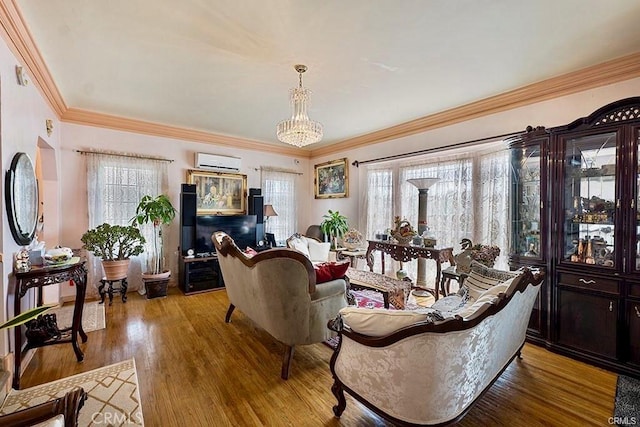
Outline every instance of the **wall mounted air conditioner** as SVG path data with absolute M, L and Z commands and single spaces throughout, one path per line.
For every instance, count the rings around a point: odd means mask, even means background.
M 225 156 L 202 153 L 196 153 L 195 158 L 195 168 L 223 172 L 240 172 L 241 159 L 236 157 Z

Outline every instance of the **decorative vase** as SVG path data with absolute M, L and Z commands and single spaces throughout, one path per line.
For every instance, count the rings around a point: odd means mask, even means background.
M 396 276 L 398 280 L 402 280 L 406 277 L 408 276 L 408 272 L 405 270 L 401 268 L 396 272 Z
M 358 230 L 352 229 L 348 231 L 343 235 L 343 240 L 342 244 L 349 250 L 353 250 L 359 248 L 363 246 L 363 236 Z
M 111 281 L 123 279 L 127 277 L 127 273 L 130 261 L 130 258 L 125 260 L 115 260 L 107 261 L 103 260 L 102 263 L 106 279 Z

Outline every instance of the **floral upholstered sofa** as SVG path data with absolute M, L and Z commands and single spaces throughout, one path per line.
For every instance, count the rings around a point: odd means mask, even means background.
M 520 355 L 531 311 L 543 279 L 543 273 L 526 270 L 514 272 L 501 271 L 474 264 L 463 291 L 458 295 L 441 299 L 435 307 L 409 311 L 346 307 L 329 327 L 339 331 L 340 342 L 333 355 L 330 364 L 334 380 L 332 391 L 339 403 L 332 409 L 338 418 L 346 408 L 345 391 L 381 416 L 399 425 L 434 425 L 447 424 L 460 419 L 501 374 L 515 357 Z

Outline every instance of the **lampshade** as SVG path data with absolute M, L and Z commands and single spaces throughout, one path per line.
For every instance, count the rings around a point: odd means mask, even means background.
M 265 217 L 269 217 L 278 216 L 277 212 L 276 212 L 271 204 L 267 204 L 265 205 L 264 206 L 264 215 Z
M 321 123 L 309 119 L 307 112 L 307 103 L 309 99 L 309 91 L 302 86 L 302 75 L 308 68 L 304 65 L 299 64 L 294 66 L 295 70 L 299 73 L 299 86 L 290 90 L 292 110 L 292 118 L 281 121 L 277 126 L 276 134 L 279 141 L 300 147 L 319 142 L 323 136 L 323 128 Z
M 419 189 L 427 189 L 429 188 L 439 180 L 439 178 L 411 178 L 406 181 L 412 184 Z

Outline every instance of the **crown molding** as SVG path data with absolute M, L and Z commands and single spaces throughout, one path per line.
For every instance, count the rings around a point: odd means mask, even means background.
M 411 135 L 447 126 L 504 111 L 610 84 L 634 78 L 640 77 L 640 52 L 629 55 L 535 83 L 474 102 L 420 118 L 381 130 L 345 140 L 335 144 L 311 151 L 311 158 L 319 157 Z
M 0 3 L 0 21 L 1 33 L 9 48 L 27 70 L 31 80 L 41 93 L 56 114 L 60 117 L 67 107 L 32 37 L 16 4 L 15 0 L 2 0 Z
M 64 122 L 143 134 L 203 143 L 233 147 L 237 149 L 245 149 L 297 157 L 310 157 L 310 151 L 300 149 L 293 146 L 273 145 L 257 141 L 253 141 L 241 138 L 163 124 L 144 121 L 73 108 L 68 108 L 60 119 Z

